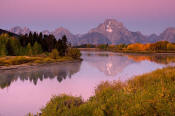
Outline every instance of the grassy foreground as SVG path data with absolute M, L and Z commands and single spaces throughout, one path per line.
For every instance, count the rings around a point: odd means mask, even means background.
M 65 61 L 69 61 L 74 60 L 73 58 L 69 57 L 60 57 L 56 59 L 55 59 L 48 57 L 42 57 L 36 56 L 38 57 L 30 56 L 7 56 L 3 57 L 0 57 L 0 66 L 7 66 L 18 65 L 25 64 L 30 65 L 35 64 L 50 63 Z
M 169 68 L 160 69 L 148 74 L 140 75 L 142 76 L 137 76 L 131 80 L 125 83 L 117 82 L 109 83 L 111 82 L 105 82 L 101 84 L 97 87 L 95 91 L 95 95 L 88 100 L 84 102 L 80 97 L 66 96 L 68 95 L 55 96 L 47 103 L 45 107 L 41 109 L 41 116 L 174 116 L 175 114 L 175 67 L 167 67 Z

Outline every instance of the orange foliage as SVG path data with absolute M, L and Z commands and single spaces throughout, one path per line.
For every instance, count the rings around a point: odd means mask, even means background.
M 128 45 L 127 49 L 129 50 L 142 51 L 144 50 L 144 45 L 139 43 L 134 43 L 136 44 L 132 44 Z
M 135 61 L 136 62 L 142 62 L 140 61 L 146 60 L 151 61 L 151 58 L 148 56 L 138 56 L 132 55 L 128 55 L 128 59 L 131 59 Z

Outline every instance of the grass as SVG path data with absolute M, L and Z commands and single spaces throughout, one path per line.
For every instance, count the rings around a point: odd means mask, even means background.
M 175 114 L 175 67 L 167 67 L 169 68 L 160 69 L 153 72 L 139 76 L 137 76 L 125 83 L 119 82 L 103 82 L 97 87 L 95 91 L 95 95 L 90 98 L 89 100 L 85 101 L 82 100 L 81 97 L 76 97 L 64 95 L 59 96 L 55 96 L 47 103 L 45 107 L 41 109 L 41 116 L 174 116 Z
M 49 57 L 45 57 L 39 56 L 35 57 L 29 56 L 3 56 L 5 57 L 0 57 L 0 66 L 9 66 L 16 65 L 27 64 L 31 65 L 32 64 L 36 64 L 49 63 L 60 62 L 67 61 L 71 61 L 74 59 L 70 57 L 60 57 L 56 59 L 53 59 Z

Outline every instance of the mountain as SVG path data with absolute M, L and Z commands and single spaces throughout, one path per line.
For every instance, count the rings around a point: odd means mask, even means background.
M 62 38 L 62 36 L 66 35 L 67 38 L 69 42 L 73 45 L 77 45 L 78 40 L 77 39 L 78 37 L 70 32 L 69 30 L 62 27 L 58 28 L 51 32 L 50 33 L 54 35 L 56 39 L 58 39 Z
M 69 42 L 73 45 L 77 45 L 78 40 L 76 39 L 79 37 L 71 33 L 68 29 L 61 27 L 59 28 L 58 28 L 51 32 L 47 30 L 42 31 L 42 33 L 46 35 L 53 34 L 57 40 L 60 39 L 61 39 L 65 34 Z
M 31 31 L 30 29 L 26 27 L 22 28 L 20 26 L 16 26 L 16 27 L 11 28 L 9 31 L 16 34 L 21 35 L 29 34 Z
M 82 35 L 79 39 L 79 41 L 77 41 L 77 45 L 88 44 L 92 44 L 96 45 L 101 44 L 107 44 L 105 43 L 111 44 L 111 43 L 108 38 L 101 34 L 102 33 L 95 32 L 91 32 L 93 33 L 89 33 Z
M 52 33 L 48 30 L 45 30 L 41 32 L 45 35 L 48 35 Z
M 91 33 L 96 32 L 100 33 L 108 38 L 111 43 L 114 44 L 120 44 L 124 43 L 127 44 L 131 43 L 140 42 L 140 43 L 144 42 L 145 39 L 146 41 L 145 36 L 144 36 L 139 32 L 132 32 L 127 29 L 122 23 L 114 19 L 108 19 L 104 21 L 105 22 L 101 24 L 95 28 L 92 29 L 88 32 Z
M 88 33 L 88 37 L 82 37 L 78 39 L 81 41 L 81 39 L 86 40 L 87 38 L 87 42 L 85 43 L 89 43 L 89 36 L 93 35 L 95 33 L 99 33 L 100 35 L 99 37 L 98 34 L 95 38 L 101 45 L 101 43 L 106 44 L 107 42 L 115 45 L 116 44 L 122 44 L 139 43 L 153 43 L 159 41 L 164 41 L 175 42 L 175 28 L 172 27 L 168 28 L 163 32 L 159 35 L 153 34 L 147 36 L 142 34 L 141 32 L 133 32 L 129 30 L 120 22 L 114 19 L 108 19 L 106 20 L 95 28 L 91 29 Z M 107 38 L 108 40 L 109 41 L 104 41 L 102 38 L 100 42 L 100 37 L 101 39 L 103 35 L 103 38 Z M 92 40 L 91 44 L 95 44 L 97 43 L 93 43 L 93 41 Z M 92 37 L 91 39 L 93 39 Z
M 2 34 L 6 34 L 11 35 L 9 36 L 19 37 L 19 35 L 13 33 L 5 30 L 0 29 L 0 36 Z
M 163 32 L 159 35 L 158 40 L 160 41 L 164 41 L 175 42 L 175 28 L 171 27 L 169 28 L 168 28 Z
M 154 34 L 152 34 L 146 37 L 147 41 L 147 43 L 150 42 L 148 43 L 153 43 L 160 40 L 158 40 L 158 35 Z
M 154 34 L 148 35 L 147 36 L 142 34 L 141 32 L 134 32 L 129 30 L 120 22 L 114 19 L 107 19 L 96 27 L 92 29 L 88 32 L 84 34 L 77 34 L 75 35 L 71 33 L 68 29 L 61 27 L 58 28 L 53 31 L 46 30 L 42 31 L 42 33 L 47 35 L 52 34 L 57 38 L 55 39 L 59 39 L 64 35 L 66 35 L 68 39 L 68 40 L 73 46 L 77 45 L 86 44 L 110 44 L 124 44 L 137 43 L 135 42 L 142 43 L 152 43 L 158 41 L 164 41 L 175 42 L 175 28 L 172 27 L 168 28 L 159 35 Z M 31 31 L 30 29 L 26 27 L 22 28 L 18 26 L 14 27 L 15 28 L 10 29 L 10 32 L 20 35 L 21 34 L 27 34 Z
M 55 30 L 50 32 L 49 30 L 45 30 L 41 32 L 46 35 L 53 34 L 54 35 L 56 39 L 58 39 L 62 38 L 62 36 L 66 35 L 68 39 L 69 42 L 73 45 L 77 45 L 77 43 L 78 39 L 77 41 L 78 36 L 72 34 L 69 30 L 62 27 L 56 29 Z M 10 32 L 20 35 L 30 34 L 28 33 L 32 32 L 29 28 L 25 27 L 24 28 L 17 26 L 12 28 L 11 27 Z

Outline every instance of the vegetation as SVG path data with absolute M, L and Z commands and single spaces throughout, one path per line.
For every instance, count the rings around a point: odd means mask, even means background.
M 67 56 L 71 57 L 75 59 L 79 58 L 81 55 L 80 50 L 75 48 L 69 48 L 67 54 Z
M 160 69 L 151 73 L 142 75 L 143 76 L 137 76 L 131 80 L 125 83 L 119 82 L 104 82 L 97 87 L 95 91 L 95 95 L 90 98 L 89 100 L 84 102 L 80 97 L 66 96 L 68 95 L 55 96 L 47 103 L 45 107 L 41 109 L 41 116 L 174 116 L 175 114 L 175 67 L 167 67 L 169 68 Z
M 152 52 L 175 52 L 175 43 L 170 43 L 166 41 L 158 41 L 160 42 L 152 43 L 145 44 L 137 43 L 127 45 L 123 45 L 122 43 L 122 45 L 110 46 L 106 49 L 112 51 L 125 52 L 141 52 L 145 53 L 149 52 L 147 53 Z
M 171 43 L 167 41 L 159 41 L 155 43 L 140 44 L 142 43 L 136 43 L 125 45 L 127 44 L 111 45 L 106 44 L 98 45 L 88 45 L 90 44 L 79 46 L 75 46 L 78 48 L 97 48 L 101 50 L 104 50 L 116 52 L 131 52 L 146 53 L 162 52 L 173 52 L 174 54 L 175 50 L 175 43 Z
M 96 48 L 96 45 L 88 44 L 81 44 L 83 45 L 75 46 L 75 48 Z
M 53 49 L 51 53 L 50 52 L 50 57 L 54 59 L 57 59 L 59 57 L 59 53 L 57 49 Z
M 79 50 L 78 50 L 74 48 L 72 52 L 71 51 L 71 55 L 67 56 L 70 52 L 67 50 L 70 49 L 72 50 L 71 47 L 67 41 L 67 40 L 66 36 L 63 36 L 62 39 L 56 40 L 54 36 L 52 35 L 42 35 L 42 33 L 38 34 L 35 31 L 34 33 L 30 33 L 25 35 L 22 35 L 17 38 L 12 37 L 6 34 L 1 34 L 0 37 L 0 57 L 1 61 L 0 62 L 0 66 L 16 65 L 20 64 L 29 63 L 40 63 L 51 62 L 62 61 L 70 59 L 79 59 L 81 55 Z
M 41 56 L 37 57 L 35 57 L 29 56 L 31 57 L 27 56 L 9 56 L 5 57 L 1 57 L 0 60 L 0 66 L 9 66 L 14 65 L 27 64 L 32 65 L 34 64 L 51 63 L 65 61 L 70 61 L 74 59 L 70 57 L 62 57 L 55 59 L 54 59 L 50 57 L 39 57 Z
M 33 33 L 29 33 L 29 35 L 23 35 L 18 38 L 10 37 L 9 35 L 5 34 L 0 35 L 0 46 L 2 46 L 0 49 L 0 56 L 6 55 L 11 56 L 25 56 L 25 55 L 29 56 L 36 55 L 40 54 L 44 52 L 50 52 L 54 49 L 56 49 L 59 51 L 59 55 L 61 56 L 65 56 L 66 53 L 68 48 L 68 44 L 66 36 L 63 36 L 62 39 L 56 40 L 54 36 L 52 35 L 42 35 L 42 33 L 38 34 L 35 32 Z

